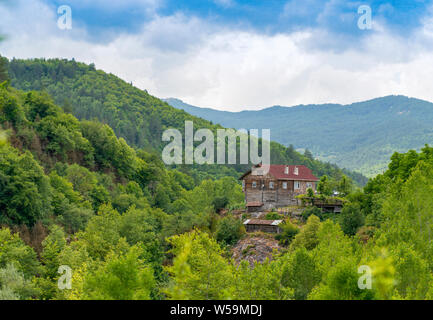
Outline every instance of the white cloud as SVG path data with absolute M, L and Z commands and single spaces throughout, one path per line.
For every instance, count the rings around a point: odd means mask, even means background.
M 233 6 L 235 4 L 234 0 L 214 0 L 214 4 L 215 2 L 216 4 L 225 8 L 227 8 Z
M 163 5 L 163 0 L 109 0 L 111 1 L 103 0 L 75 0 L 71 3 L 74 7 L 89 8 L 98 8 L 106 10 L 117 10 L 126 8 L 131 9 L 143 9 L 149 13 L 154 13 L 157 9 Z
M 180 14 L 169 17 L 155 16 L 152 21 L 144 23 L 142 30 L 136 34 L 120 34 L 107 44 L 93 43 L 88 40 L 86 29 L 74 25 L 73 31 L 61 31 L 56 26 L 56 11 L 40 2 L 33 0 L 20 3 L 15 9 L 0 8 L 0 29 L 10 34 L 9 40 L 0 45 L 0 52 L 9 57 L 66 57 L 89 63 L 94 62 L 98 68 L 111 72 L 159 97 L 176 97 L 192 104 L 230 110 L 261 108 L 275 104 L 286 105 L 333 102 L 348 103 L 390 94 L 403 94 L 433 101 L 431 86 L 433 79 L 433 51 L 425 44 L 433 41 L 433 19 L 426 20 L 422 28 L 410 39 L 403 39 L 389 33 L 381 26 L 358 46 L 338 52 L 320 49 L 313 50 L 307 45 L 313 39 L 322 38 L 325 42 L 333 36 L 321 30 L 312 30 L 287 34 L 268 35 L 229 29 L 211 25 L 197 18 L 190 18 Z

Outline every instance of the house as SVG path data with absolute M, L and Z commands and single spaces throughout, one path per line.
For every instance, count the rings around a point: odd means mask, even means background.
M 247 232 L 255 232 L 259 231 L 271 233 L 279 233 L 281 232 L 281 228 L 280 226 L 283 222 L 283 220 L 268 220 L 252 219 L 248 219 L 243 223 Z
M 242 180 L 242 187 L 245 194 L 246 205 L 249 212 L 259 211 L 291 205 L 297 205 L 297 200 L 295 196 L 306 193 L 309 187 L 316 192 L 316 185 L 319 179 L 313 175 L 310 169 L 303 165 L 270 165 L 268 170 L 264 170 L 263 165 L 258 165 L 242 175 L 238 180 Z

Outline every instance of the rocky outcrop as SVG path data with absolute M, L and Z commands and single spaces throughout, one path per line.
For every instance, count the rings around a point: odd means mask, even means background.
M 263 234 L 265 235 L 256 235 L 250 236 L 239 241 L 232 249 L 232 257 L 238 265 L 242 260 L 247 260 L 252 267 L 255 261 L 261 263 L 267 258 L 271 260 L 274 252 L 278 252 L 282 250 L 282 248 L 277 241 L 272 236 Z

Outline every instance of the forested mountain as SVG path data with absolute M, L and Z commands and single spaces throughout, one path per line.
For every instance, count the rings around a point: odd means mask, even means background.
M 354 190 L 346 179 L 341 179 L 339 186 L 344 192 L 344 206 L 341 214 L 325 213 L 313 206 L 304 209 L 301 218 L 292 220 L 275 212 L 268 212 L 270 219 L 280 218 L 287 220 L 276 238 L 283 249 L 271 259 L 251 265 L 244 259 L 238 266 L 230 257 L 230 247 L 246 236 L 240 217 L 233 214 L 233 209 L 244 208 L 244 196 L 240 185 L 233 176 L 216 179 L 196 179 L 178 170 L 166 168 L 149 143 L 147 151 L 129 146 L 125 139 L 116 137 L 113 128 L 96 120 L 80 120 L 57 105 L 45 91 L 20 91 L 4 81 L 0 86 L 0 299 L 103 299 L 321 299 L 433 299 L 433 266 L 431 236 L 433 229 L 433 148 L 426 146 L 420 152 L 394 153 L 387 171 L 369 181 L 362 192 Z M 331 182 L 325 175 L 318 185 L 319 195 L 311 195 L 326 200 L 332 191 Z M 371 288 L 359 287 L 360 266 L 371 270 L 373 279 Z M 58 266 L 70 268 L 72 276 L 70 288 L 63 288 Z
M 27 93 L 13 89 L 4 82 L 0 87 L 0 207 L 0 292 L 0 299 L 8 299 L 36 297 L 44 299 L 56 297 L 64 298 L 57 289 L 58 265 L 66 264 L 75 269 L 85 282 L 98 275 L 99 269 L 108 268 L 124 263 L 136 277 L 137 284 L 143 285 L 135 296 L 126 296 L 137 288 L 134 284 L 124 289 L 123 298 L 148 298 L 156 294 L 155 288 L 149 289 L 156 280 L 163 281 L 162 265 L 165 249 L 165 238 L 197 228 L 211 228 L 214 223 L 212 215 L 218 206 L 234 206 L 243 204 L 243 193 L 236 179 L 229 176 L 216 181 L 207 180 L 197 183 L 189 176 L 176 170 L 167 170 L 159 158 L 142 150 L 135 150 L 128 145 L 123 138 L 118 139 L 109 126 L 96 121 L 78 120 L 58 107 L 46 93 L 33 91 Z M 77 296 L 77 292 L 70 293 L 70 298 L 97 298 L 99 289 L 85 290 Z M 66 235 L 74 237 L 74 245 L 67 246 Z M 11 234 L 11 230 L 19 232 L 21 238 L 16 234 Z M 35 283 L 28 280 L 35 276 Z
M 165 99 L 168 103 L 191 114 L 205 119 L 209 119 L 226 127 L 272 128 L 272 139 L 285 145 L 293 144 L 295 148 L 308 148 L 315 156 L 324 161 L 329 161 L 343 167 L 360 172 L 368 176 L 372 176 L 385 170 L 390 157 L 395 151 L 404 152 L 410 149 L 419 150 L 424 144 L 433 142 L 433 103 L 403 96 L 388 96 L 363 102 L 355 103 L 348 105 L 328 104 L 318 105 L 303 105 L 291 107 L 276 106 L 258 111 L 226 112 L 203 108 L 198 108 L 184 103 L 177 99 Z
M 143 148 L 148 151 L 160 154 L 164 144 L 161 141 L 162 132 L 168 128 L 176 128 L 183 131 L 185 120 L 193 120 L 195 128 L 208 128 L 214 131 L 221 126 L 177 109 L 122 80 L 115 76 L 96 69 L 94 65 L 88 65 L 72 61 L 55 59 L 51 60 L 40 59 L 26 60 L 18 60 L 14 59 L 9 62 L 8 67 L 12 86 L 25 91 L 32 90 L 43 90 L 49 93 L 64 110 L 71 113 L 79 119 L 95 119 L 110 126 L 118 137 L 122 137 L 133 147 Z M 275 164 L 304 164 L 311 168 L 317 176 L 327 175 L 338 180 L 345 174 L 350 177 L 359 185 L 364 185 L 367 179 L 360 174 L 346 170 L 341 170 L 335 165 L 314 160 L 310 152 L 303 155 L 297 152 L 291 147 L 287 148 L 277 143 L 271 143 L 271 162 Z M 213 177 L 221 177 L 229 175 L 235 177 L 247 169 L 247 165 L 215 166 L 196 166 L 192 169 L 181 165 L 180 170 L 201 179 Z

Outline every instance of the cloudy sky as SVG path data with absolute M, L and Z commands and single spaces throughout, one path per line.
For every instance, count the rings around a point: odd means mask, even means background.
M 110 72 L 160 98 L 175 97 L 194 105 L 225 110 L 261 109 L 268 106 L 334 102 L 349 103 L 391 94 L 400 94 L 433 101 L 433 1 L 410 0 L 389 1 L 297 0 L 109 0 L 0 0 L 0 32 L 8 37 L 0 46 L 0 54 L 10 58 L 55 57 L 73 58 L 88 63 L 95 63 L 97 68 Z M 72 30 L 63 30 L 58 27 L 58 8 L 62 5 L 69 5 L 72 11 Z M 361 30 L 358 26 L 358 7 L 367 4 L 372 9 L 372 28 Z

